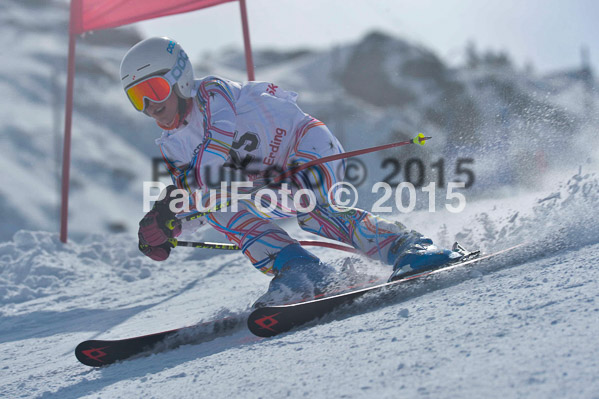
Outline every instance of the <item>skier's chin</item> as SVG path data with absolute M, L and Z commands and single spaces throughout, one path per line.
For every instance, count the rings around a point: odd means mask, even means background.
M 159 125 L 166 126 L 170 126 L 175 123 L 174 122 L 176 118 L 174 117 L 176 116 L 175 114 L 172 118 L 168 118 L 163 116 L 161 117 L 154 117 L 154 118 Z
M 160 124 L 169 126 L 174 122 L 174 118 L 159 118 L 161 119 L 157 119 L 157 120 Z

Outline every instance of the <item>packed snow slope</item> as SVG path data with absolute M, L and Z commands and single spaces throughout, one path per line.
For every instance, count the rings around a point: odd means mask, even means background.
M 205 344 L 187 345 L 95 370 L 79 364 L 72 352 L 78 342 L 88 339 L 112 339 L 150 333 L 228 316 L 246 314 L 250 305 L 266 288 L 268 279 L 252 268 L 241 254 L 177 248 L 167 262 L 153 263 L 139 254 L 130 235 L 97 235 L 62 246 L 54 233 L 22 231 L 0 246 L 0 398 L 88 398 L 309 397 L 380 397 L 599 398 L 599 342 L 596 338 L 599 321 L 599 229 L 595 210 L 599 204 L 599 179 L 591 173 L 578 172 L 552 189 L 539 193 L 536 200 L 523 196 L 500 201 L 473 203 L 469 213 L 458 219 L 426 213 L 409 215 L 412 225 L 428 225 L 428 231 L 439 241 L 460 237 L 464 243 L 489 251 L 523 241 L 529 242 L 528 250 L 497 263 L 451 273 L 383 295 L 369 297 L 318 322 L 268 340 L 256 338 L 243 328 Z M 388 273 L 382 266 L 362 259 L 358 267 L 379 274 Z M 328 262 L 338 262 L 339 253 L 319 248 L 315 252 Z M 306 238 L 298 229 L 291 229 L 296 236 Z

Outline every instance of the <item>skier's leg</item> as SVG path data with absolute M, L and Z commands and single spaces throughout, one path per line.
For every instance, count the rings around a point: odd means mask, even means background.
M 289 245 L 298 244 L 296 240 L 290 237 L 284 230 L 267 218 L 257 210 L 252 201 L 243 199 L 238 201 L 238 209 L 234 210 L 230 207 L 209 213 L 206 218 L 207 222 L 215 229 L 223 234 L 228 241 L 240 247 L 243 253 L 257 270 L 268 275 L 274 275 L 274 262 L 279 252 Z M 215 207 L 227 201 L 225 197 L 221 198 L 218 194 L 215 202 L 209 205 Z M 207 194 L 204 199 L 204 206 L 208 205 L 209 197 Z
M 326 285 L 330 275 L 334 273 L 334 269 L 321 263 L 318 258 L 303 248 L 297 241 L 293 239 L 281 228 L 260 211 L 251 200 L 239 200 L 238 205 L 238 210 L 234 210 L 230 207 L 217 211 L 209 213 L 206 218 L 207 222 L 214 228 L 225 235 L 230 242 L 239 246 L 255 268 L 268 275 L 275 276 L 271 281 L 268 292 L 257 301 L 255 306 L 276 302 L 283 302 L 293 299 L 301 299 L 314 296 L 322 291 Z M 227 200 L 217 197 L 216 205 Z M 208 195 L 205 196 L 204 207 L 208 204 Z
M 404 225 L 398 222 L 392 222 L 362 209 L 332 206 L 331 188 L 343 179 L 345 166 L 344 160 L 337 160 L 312 167 L 291 177 L 296 191 L 300 189 L 308 189 L 315 193 L 316 205 L 312 212 L 298 212 L 297 217 L 300 227 L 304 230 L 351 245 L 365 255 L 397 268 L 399 258 L 416 245 L 418 249 L 427 248 L 432 245 L 432 240 L 415 231 L 407 229 Z M 297 135 L 295 145 L 289 155 L 288 167 L 343 152 L 341 145 L 324 124 L 310 126 Z M 443 251 L 441 258 L 446 260 L 452 256 L 450 251 Z M 307 205 L 308 198 L 302 196 L 302 206 Z

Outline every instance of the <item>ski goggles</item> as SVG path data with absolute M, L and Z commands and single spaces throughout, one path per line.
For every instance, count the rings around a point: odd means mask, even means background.
M 172 91 L 172 85 L 175 84 L 169 81 L 170 74 L 163 76 L 152 76 L 145 79 L 126 89 L 127 96 L 137 111 L 143 112 L 145 109 L 145 99 L 158 103 L 166 101 L 169 97 Z

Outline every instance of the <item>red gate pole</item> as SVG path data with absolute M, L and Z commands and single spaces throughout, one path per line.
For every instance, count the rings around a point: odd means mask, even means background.
M 63 243 L 67 243 L 68 225 L 68 214 L 70 170 L 71 148 L 72 113 L 73 103 L 73 93 L 75 66 L 74 64 L 75 54 L 75 48 L 76 36 L 73 34 L 69 34 L 69 45 L 68 64 L 66 97 L 65 114 L 65 128 L 63 154 L 62 180 L 61 219 L 60 239 Z
M 242 21 L 242 25 L 244 41 L 244 46 L 246 62 L 246 68 L 248 75 L 248 81 L 252 81 L 255 80 L 253 59 L 252 54 L 250 38 L 249 33 L 249 28 L 247 12 L 246 5 L 246 0 L 239 0 Z
M 65 130 L 64 135 L 63 158 L 62 176 L 60 230 L 60 241 L 66 244 L 68 236 L 68 202 L 70 175 L 71 147 L 72 114 L 73 106 L 73 93 L 75 69 L 75 56 L 76 34 L 72 32 L 75 15 L 78 11 L 79 4 L 76 0 L 72 0 L 69 25 L 69 42 L 68 55 L 67 78 L 66 93 L 65 116 Z

